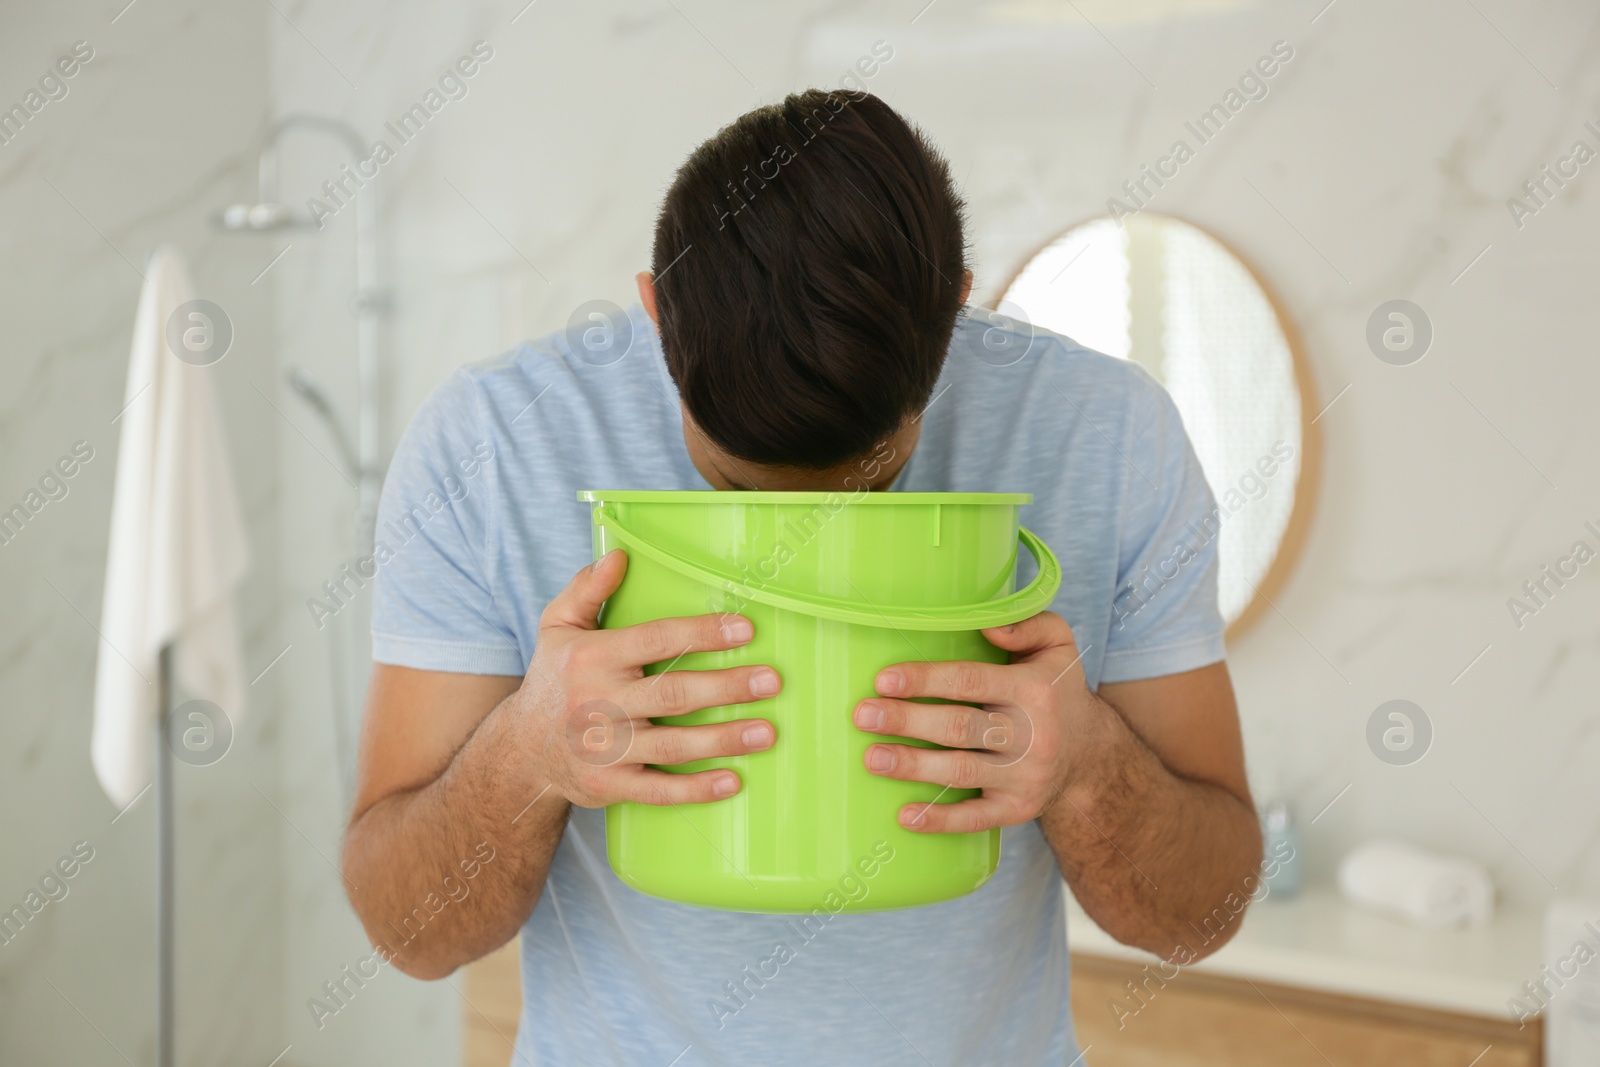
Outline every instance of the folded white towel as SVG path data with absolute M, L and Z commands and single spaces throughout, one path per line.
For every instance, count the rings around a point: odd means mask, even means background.
M 1337 872 L 1340 890 L 1349 902 L 1402 917 L 1419 925 L 1432 928 L 1465 924 L 1476 925 L 1488 922 L 1494 907 L 1494 886 L 1484 868 L 1469 860 L 1436 854 L 1399 840 L 1376 840 L 1358 847 L 1345 856 Z
M 233 722 L 244 712 L 244 685 L 231 599 L 249 564 L 245 535 L 227 458 L 223 420 L 212 381 L 218 369 L 182 362 L 166 347 L 167 320 L 193 293 L 179 253 L 164 246 L 151 257 L 135 321 L 112 508 L 91 743 L 93 766 L 108 797 L 121 808 L 133 800 L 151 780 L 159 653 L 164 644 L 174 643 L 177 699 L 202 698 L 219 705 Z

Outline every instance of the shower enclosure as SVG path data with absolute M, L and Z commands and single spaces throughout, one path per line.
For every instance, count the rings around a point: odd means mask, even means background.
M 391 313 L 391 300 L 380 273 L 380 189 L 375 181 L 348 190 L 345 201 L 353 205 L 355 262 L 356 408 L 353 423 L 340 412 L 339 404 L 309 371 L 295 366 L 286 372 L 287 385 L 325 428 L 344 478 L 355 487 L 356 499 L 351 530 L 353 554 L 358 560 L 372 553 L 378 500 L 386 467 L 381 441 L 382 334 Z M 302 132 L 332 138 L 344 147 L 354 165 L 365 161 L 371 152 L 354 128 L 340 120 L 316 114 L 294 113 L 280 118 L 266 129 L 258 148 L 258 186 L 254 202 L 232 204 L 214 215 L 213 222 L 224 230 L 241 234 L 306 231 L 313 235 L 322 232 L 326 223 L 310 212 L 289 207 L 280 194 L 280 147 L 290 133 Z M 329 680 L 335 749 L 343 798 L 347 806 L 353 797 L 354 738 L 360 695 L 352 691 L 351 651 L 360 645 L 360 635 L 347 632 L 351 619 L 329 619 Z M 328 192 L 314 189 L 313 194 L 326 200 Z

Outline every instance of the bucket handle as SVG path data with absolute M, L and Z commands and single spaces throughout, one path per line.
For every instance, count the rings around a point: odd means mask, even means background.
M 1026 528 L 1019 528 L 1019 541 L 1034 556 L 1039 572 L 1026 587 L 1002 598 L 965 605 L 929 607 L 868 606 L 819 594 L 800 595 L 752 585 L 739 577 L 678 556 L 629 531 L 604 503 L 598 503 L 593 512 L 593 523 L 608 531 L 622 546 L 691 579 L 725 591 L 738 598 L 832 621 L 883 628 L 905 628 L 923 631 L 955 631 L 984 629 L 1016 623 L 1046 609 L 1056 596 L 1062 577 L 1058 559 L 1043 541 Z

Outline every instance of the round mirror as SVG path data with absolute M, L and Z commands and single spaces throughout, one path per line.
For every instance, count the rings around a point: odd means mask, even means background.
M 1205 231 L 1173 217 L 1142 213 L 1117 219 L 1099 218 L 1073 228 L 1027 259 L 1000 296 L 998 311 L 1069 337 L 1085 347 L 1142 364 L 1172 394 L 1217 501 L 1222 523 L 1218 604 L 1233 634 L 1270 605 L 1271 594 L 1291 565 L 1310 506 L 1312 413 L 1303 363 L 1289 326 L 1259 279 L 1234 253 Z

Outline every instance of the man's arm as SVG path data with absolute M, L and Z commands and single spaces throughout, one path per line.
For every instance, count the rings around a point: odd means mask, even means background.
M 1225 662 L 1183 673 L 1103 686 L 1097 697 L 1084 691 L 1075 743 L 1078 767 L 1060 797 L 1041 815 L 1040 824 L 1076 897 L 1090 916 L 1112 936 L 1166 958 L 1195 959 L 1209 954 L 1231 938 L 1250 897 L 1257 891 L 1262 853 L 1260 830 L 1246 780 L 1237 708 Z
M 349 896 L 374 945 L 390 945 L 396 967 L 418 978 L 437 979 L 510 939 L 535 906 L 569 809 L 563 797 L 546 797 L 522 811 L 546 786 L 518 746 L 509 704 L 522 678 L 424 671 L 379 664 L 373 672 L 362 736 L 358 793 L 345 843 L 344 866 Z M 480 841 L 492 847 L 494 858 L 468 883 L 458 865 L 461 860 L 476 858 Z M 450 896 L 442 887 L 446 877 L 469 888 L 468 895 L 431 915 L 424 902 Z M 427 922 L 419 925 L 412 915 L 418 909 Z
M 1262 839 L 1246 783 L 1236 706 L 1224 663 L 1160 678 L 1106 685 L 1099 696 L 1088 690 L 1071 630 L 1060 616 L 1047 612 L 1011 627 L 983 631 L 986 639 L 1011 653 L 1011 663 L 901 663 L 886 669 L 876 679 L 879 696 L 857 705 L 854 723 L 869 732 L 929 740 L 948 747 L 945 751 L 882 743 L 868 746 L 867 768 L 883 776 L 982 790 L 982 796 L 952 804 L 905 806 L 899 815 L 902 826 L 924 832 L 971 832 L 1038 819 L 1065 878 L 1090 916 L 1118 940 L 1185 962 L 1209 954 L 1231 937 L 1258 878 Z M 911 697 L 966 701 L 983 707 L 912 702 Z
M 598 612 L 626 574 L 626 554 L 615 550 L 580 574 L 547 606 L 526 677 L 476 676 L 379 665 L 374 672 L 361 745 L 358 793 L 344 845 L 344 872 L 349 896 L 370 938 L 403 972 L 436 979 L 507 941 L 527 918 L 539 898 L 571 804 L 592 808 L 623 800 L 657 804 L 705 803 L 731 796 L 741 787 L 737 774 L 724 769 L 677 775 L 648 767 L 765 750 L 774 739 L 771 723 L 756 718 L 690 727 L 652 725 L 650 719 L 764 699 L 782 688 L 776 672 L 765 666 L 673 672 L 658 685 L 645 681 L 644 666 L 669 659 L 684 649 L 719 650 L 746 645 L 754 634 L 749 620 L 737 615 L 666 619 L 611 631 L 598 630 Z

